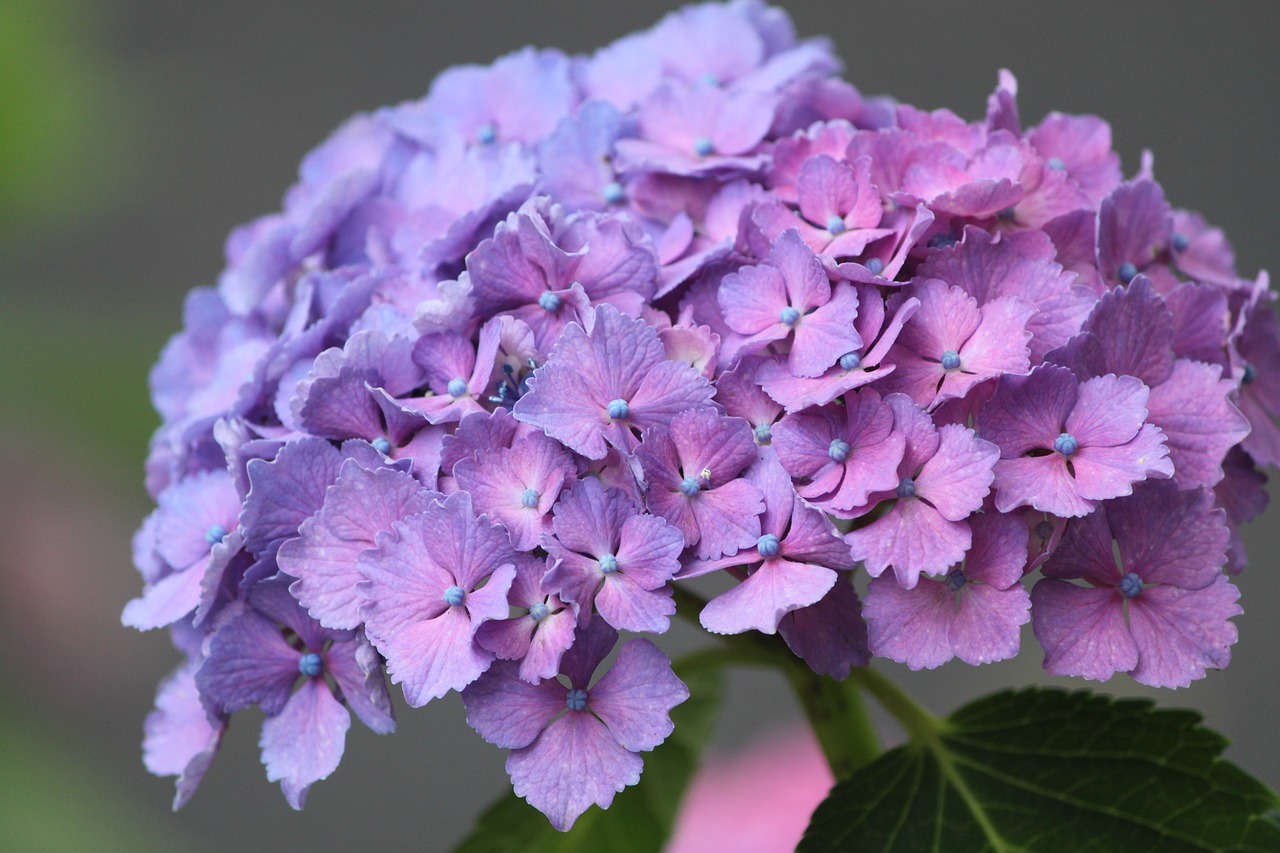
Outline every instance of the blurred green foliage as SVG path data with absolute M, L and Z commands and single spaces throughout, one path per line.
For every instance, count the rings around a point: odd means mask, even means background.
M 11 228 L 21 225 L 26 234 L 55 218 L 64 222 L 102 203 L 108 190 L 121 181 L 134 155 L 140 103 L 130 96 L 133 89 L 123 69 L 108 62 L 105 52 L 95 44 L 95 26 L 100 24 L 100 5 L 78 0 L 3 0 L 0 4 L 0 226 Z

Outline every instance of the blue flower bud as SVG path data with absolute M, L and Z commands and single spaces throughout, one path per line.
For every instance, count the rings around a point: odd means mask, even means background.
M 609 554 L 605 554 L 598 559 L 597 563 L 601 572 L 606 575 L 612 574 L 618 571 L 619 566 L 616 556 Z
M 829 446 L 829 455 L 831 459 L 837 462 L 842 462 L 846 460 L 851 450 L 850 445 L 842 439 L 837 438 L 832 440 Z
M 705 157 L 710 155 L 715 151 L 713 141 L 707 137 L 699 137 L 693 141 L 693 149 L 696 154 L 701 157 Z
M 534 604 L 530 609 L 529 615 L 536 621 L 541 621 L 547 617 L 549 613 L 549 609 L 545 603 L 540 602 Z
M 961 360 L 959 354 L 954 350 L 947 350 L 942 353 L 940 360 L 944 370 L 954 370 L 960 368 Z
M 861 358 L 859 354 L 855 352 L 849 352 L 839 358 L 839 367 L 844 370 L 851 370 L 858 369 L 861 365 Z
M 846 225 L 843 219 L 837 215 L 833 214 L 827 218 L 825 225 L 827 230 L 834 236 L 843 233 L 846 229 Z
M 1138 271 L 1135 265 L 1129 262 L 1125 262 L 1120 265 L 1117 270 L 1117 277 L 1122 283 L 1127 284 L 1137 275 Z
M 759 537 L 757 544 L 757 550 L 761 557 L 767 558 L 776 556 L 779 552 L 780 548 L 780 542 L 778 536 L 771 534 L 766 534 Z
M 566 691 L 566 708 L 571 711 L 582 711 L 586 708 L 588 697 L 587 691 L 577 688 Z
M 624 419 L 629 416 L 629 406 L 626 400 L 618 399 L 614 399 L 608 403 L 607 412 L 610 418 L 614 420 Z
M 869 272 L 870 272 L 874 275 L 878 275 L 884 270 L 884 263 L 878 258 L 871 258 L 865 265 Z
M 1051 157 L 1046 162 L 1046 164 L 1049 168 L 1060 171 L 1065 171 L 1066 169 L 1065 163 L 1059 157 Z
M 483 145 L 489 145 L 496 141 L 497 137 L 497 132 L 495 126 L 491 123 L 486 123 L 476 129 L 476 140 Z
M 220 524 L 213 524 L 206 532 L 204 537 L 207 544 L 211 547 L 222 541 L 228 534 L 227 528 Z
M 377 437 L 371 443 L 372 447 L 380 453 L 387 456 L 392 450 L 392 446 L 387 438 L 383 437 Z
M 1175 232 L 1172 236 L 1171 242 L 1174 252 L 1183 252 L 1189 247 L 1190 241 L 1187 235 L 1180 232 Z
M 754 431 L 754 435 L 757 443 L 763 444 L 771 441 L 771 424 L 767 423 L 756 424 Z
M 1132 599 L 1140 594 L 1144 586 L 1142 578 L 1132 571 L 1123 576 L 1119 584 L 1119 589 L 1126 598 Z
M 303 654 L 298 661 L 298 668 L 300 673 L 305 676 L 312 678 L 319 677 L 323 672 L 323 660 L 320 654 L 312 653 Z
M 548 312 L 555 312 L 561 307 L 562 299 L 556 294 L 550 291 L 545 291 L 539 296 L 538 305 Z
M 1063 432 L 1054 441 L 1053 448 L 1056 452 L 1068 457 L 1072 455 L 1078 450 L 1079 446 L 1078 440 L 1074 436 L 1069 433 Z
M 461 605 L 465 599 L 465 591 L 456 585 L 452 585 L 445 590 L 442 597 L 444 602 L 451 607 Z
M 903 499 L 914 497 L 916 493 L 916 487 L 913 478 L 903 478 L 898 485 L 896 489 L 896 494 L 898 498 Z
M 780 310 L 779 317 L 779 321 L 789 326 L 794 326 L 800 318 L 800 312 L 795 308 L 791 306 L 786 306 Z
M 537 506 L 540 496 L 538 491 L 531 488 L 526 488 L 521 495 L 521 505 L 526 508 L 533 508 Z
M 679 485 L 680 491 L 687 496 L 690 497 L 697 495 L 701 488 L 699 481 L 693 477 L 685 477 Z
M 463 378 L 455 378 L 450 380 L 447 386 L 447 391 L 451 396 L 456 398 L 464 395 L 467 391 L 467 384 Z
M 958 568 L 951 571 L 946 577 L 945 581 L 950 592 L 956 592 L 967 583 L 967 579 L 962 570 Z
M 625 192 L 623 187 L 618 181 L 613 181 L 606 185 L 603 189 L 602 193 L 605 201 L 609 204 L 615 205 L 622 203 L 625 199 Z

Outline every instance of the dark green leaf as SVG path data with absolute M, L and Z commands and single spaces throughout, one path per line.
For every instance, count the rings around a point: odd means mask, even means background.
M 473 833 L 456 848 L 457 853 L 507 853 L 516 849 L 525 853 L 650 853 L 661 849 L 670 833 L 682 795 L 698 764 L 699 757 L 721 704 L 723 679 L 719 669 L 688 669 L 677 663 L 675 670 L 690 689 L 691 697 L 673 710 L 674 734 L 644 758 L 645 765 L 640 783 L 617 795 L 608 811 L 593 807 L 579 817 L 571 831 L 562 834 L 552 828 L 546 817 L 513 794 L 506 795 L 482 814 Z
M 1279 804 L 1274 793 L 1220 756 L 1228 742 L 1220 734 L 1199 725 L 1201 717 L 1190 711 L 1156 710 L 1148 700 L 1114 700 L 1089 693 L 1035 688 L 997 694 L 967 705 L 941 724 L 935 735 L 922 737 L 891 751 L 835 787 L 814 814 L 799 850 L 813 851 L 1033 851 L 1037 853 L 1103 851 L 1174 853 L 1181 851 L 1280 851 L 1280 827 L 1265 815 Z

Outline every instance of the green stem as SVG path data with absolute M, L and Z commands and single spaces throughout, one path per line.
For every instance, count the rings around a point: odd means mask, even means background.
M 802 666 L 788 666 L 786 674 L 799 699 L 836 779 L 844 779 L 879 756 L 882 750 L 882 744 L 867 711 L 866 705 L 856 685 L 849 680 L 840 682 Z
M 857 686 L 850 679 L 843 682 L 816 673 L 792 654 L 780 636 L 747 632 L 734 635 L 716 635 L 722 644 L 719 657 L 708 649 L 705 666 L 718 662 L 760 666 L 772 666 L 781 670 L 791 684 L 837 779 L 844 778 L 876 758 L 883 749 Z M 697 624 L 697 615 L 708 602 L 681 584 L 673 584 L 678 614 Z
M 884 675 L 869 667 L 854 667 L 851 677 L 858 682 L 860 686 L 872 695 L 904 728 L 912 739 L 928 743 L 936 739 L 942 723 Z

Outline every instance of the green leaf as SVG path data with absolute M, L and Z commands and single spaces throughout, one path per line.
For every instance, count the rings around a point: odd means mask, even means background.
M 1221 757 L 1227 739 L 1200 724 L 1201 716 L 1186 710 L 1155 710 L 1147 700 L 1115 700 L 1089 693 L 1036 688 L 996 694 L 965 706 L 936 728 L 891 751 L 836 786 L 814 814 L 799 849 L 805 853 L 820 851 L 1033 851 L 1037 853 L 1101 851 L 1280 851 L 1280 826 L 1265 815 L 1280 803 L 1273 792 Z
M 648 853 L 661 849 L 671 831 L 682 796 L 697 766 L 702 748 L 707 742 L 723 696 L 723 678 L 721 670 L 677 664 L 673 669 L 690 689 L 691 697 L 671 712 L 675 732 L 662 744 L 644 757 L 645 767 L 639 784 L 618 793 L 608 811 L 593 807 L 578 818 L 572 830 L 564 834 L 553 829 L 545 816 L 511 793 L 503 797 L 481 815 L 472 834 L 456 848 L 457 853 L 506 853 L 515 849 L 527 853 L 632 853 Z

